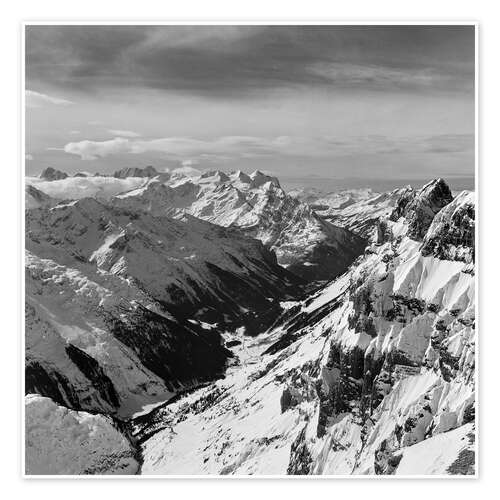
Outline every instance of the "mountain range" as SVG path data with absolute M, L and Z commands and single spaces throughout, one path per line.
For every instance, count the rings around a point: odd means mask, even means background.
M 70 177 L 53 172 L 26 182 L 26 399 L 27 473 L 198 474 L 341 474 L 428 475 L 475 474 L 475 200 L 473 191 L 453 194 L 443 179 L 435 179 L 419 189 L 407 187 L 380 194 L 368 189 L 330 193 L 283 190 L 277 178 L 261 173 L 181 170 L 164 174 L 150 168 L 121 170 L 113 176 Z M 67 437 L 77 432 L 86 437 L 82 446 Z

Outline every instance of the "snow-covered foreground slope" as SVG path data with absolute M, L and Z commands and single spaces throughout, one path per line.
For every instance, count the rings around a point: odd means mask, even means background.
M 377 244 L 371 245 L 349 272 L 306 301 L 287 304 L 287 310 L 272 330 L 233 348 L 239 361 L 229 369 L 225 378 L 159 407 L 133 420 L 134 433 L 142 446 L 143 474 L 474 474 L 475 382 L 474 224 L 473 197 L 463 193 L 451 205 L 446 184 L 436 180 L 417 192 L 401 196 L 390 218 L 380 224 Z M 439 230 L 446 223 L 447 232 Z
M 70 410 L 54 403 L 51 399 L 34 394 L 30 394 L 25 397 L 25 456 L 26 474 L 35 475 L 80 474 L 135 474 L 140 466 L 135 457 L 135 450 L 109 417 Z
M 117 196 L 114 200 L 115 205 L 135 210 L 141 210 L 158 215 L 187 213 L 221 226 L 239 228 L 247 235 L 258 239 L 276 253 L 279 263 L 298 275 L 309 280 L 332 278 L 344 272 L 350 264 L 363 250 L 365 241 L 345 229 L 335 226 L 319 217 L 309 206 L 290 196 L 281 188 L 277 179 L 257 171 L 250 175 L 240 171 L 229 174 L 215 170 L 195 177 L 173 176 L 165 182 L 154 178 L 146 185 Z

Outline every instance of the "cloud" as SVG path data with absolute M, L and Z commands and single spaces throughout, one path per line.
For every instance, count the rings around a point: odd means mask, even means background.
M 432 136 L 392 137 L 377 135 L 346 137 L 301 137 L 289 136 L 267 137 L 243 136 L 225 136 L 208 140 L 204 140 L 187 137 L 168 137 L 149 140 L 131 139 L 120 137 L 105 141 L 95 141 L 87 140 L 69 143 L 64 146 L 64 152 L 79 156 L 83 160 L 93 160 L 119 154 L 161 153 L 164 158 L 180 161 L 185 166 L 192 166 L 204 161 L 227 161 L 242 158 L 267 158 L 275 156 L 289 157 L 324 158 L 357 154 L 385 154 L 402 153 L 406 154 L 447 153 L 456 153 L 472 151 L 474 146 L 474 137 L 470 134 L 445 134 Z
M 108 130 L 106 131 L 115 136 L 122 137 L 127 137 L 134 138 L 139 137 L 142 135 L 133 131 L 127 130 L 107 129 Z
M 30 90 L 25 90 L 25 99 L 26 107 L 33 108 L 37 107 L 41 107 L 48 104 L 55 105 L 69 105 L 74 104 L 73 102 L 65 99 L 59 98 L 45 94 Z
M 200 163 L 199 160 L 193 159 L 189 159 L 185 160 L 182 160 L 181 163 L 182 167 L 194 167 L 194 166 L 199 164 Z
M 331 87 L 348 80 L 357 88 L 376 89 L 380 83 L 397 81 L 396 89 L 462 91 L 470 91 L 474 81 L 474 26 L 284 26 L 28 26 L 26 38 L 26 61 L 27 81 L 90 91 L 107 87 L 140 87 L 217 97 L 250 96 L 273 89 L 294 88 L 298 86 Z
M 25 154 L 25 160 L 27 161 L 31 161 L 35 158 L 30 154 Z
M 421 67 L 415 68 L 392 68 L 388 66 L 366 65 L 358 65 L 347 63 L 321 63 L 312 64 L 309 68 L 312 74 L 324 79 L 326 83 L 334 87 L 347 88 L 368 88 L 382 90 L 409 89 L 421 89 L 473 90 L 474 79 L 464 81 L 458 78 L 452 73 L 443 72 L 436 68 Z
M 129 153 L 131 152 L 129 140 L 122 138 L 117 138 L 107 141 L 94 141 L 86 140 L 78 142 L 72 142 L 65 145 L 63 149 L 66 153 L 68 153 L 80 156 L 82 160 L 93 160 L 111 155 L 123 153 Z

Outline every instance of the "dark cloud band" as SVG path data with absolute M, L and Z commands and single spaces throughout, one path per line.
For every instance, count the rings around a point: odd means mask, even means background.
M 26 31 L 26 86 L 43 90 L 46 86 L 76 89 L 92 92 L 108 87 L 141 87 L 212 96 L 240 97 L 277 89 L 295 87 L 303 85 L 345 89 L 471 92 L 474 80 L 474 26 L 104 26 L 81 26 L 27 26 Z

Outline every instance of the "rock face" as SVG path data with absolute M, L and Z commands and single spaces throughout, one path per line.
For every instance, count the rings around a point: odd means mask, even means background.
M 109 417 L 74 411 L 56 404 L 51 399 L 34 394 L 30 394 L 25 397 L 25 425 L 26 447 L 25 473 L 29 475 L 55 475 L 108 474 L 112 475 L 135 474 L 138 470 L 139 464 L 135 457 L 135 450 Z
M 129 177 L 147 177 L 151 178 L 156 176 L 160 173 L 152 166 L 148 166 L 144 168 L 134 167 L 127 167 L 120 170 L 114 172 L 113 177 L 123 179 Z
M 221 226 L 238 228 L 250 237 L 258 239 L 276 253 L 279 264 L 288 268 L 291 272 L 308 281 L 330 279 L 344 272 L 357 256 L 361 254 L 366 244 L 365 240 L 346 230 L 321 219 L 309 206 L 286 194 L 275 177 L 268 176 L 259 171 L 248 175 L 240 171 L 228 175 L 214 170 L 196 178 L 174 177 L 165 183 L 153 182 L 141 188 L 117 196 L 115 204 L 134 210 L 144 210 L 157 215 L 171 215 L 187 213 Z
M 40 175 L 39 178 L 47 181 L 54 181 L 64 179 L 68 177 L 68 175 L 64 172 L 58 170 L 51 167 L 47 167 L 49 168 L 44 169 Z
M 223 380 L 186 396 L 134 421 L 144 460 L 142 473 L 251 474 L 474 474 L 475 386 L 475 305 L 473 261 L 462 258 L 473 243 L 471 239 L 473 196 L 463 194 L 446 204 L 447 190 L 438 180 L 415 193 L 402 192 L 400 216 L 385 220 L 383 240 L 368 247 L 365 253 L 348 272 L 306 300 L 291 304 L 278 322 L 257 341 L 234 349 L 243 366 L 231 369 Z M 456 259 L 449 240 L 439 241 L 446 223 L 452 227 L 453 247 L 461 249 Z M 429 223 L 428 216 L 438 205 L 443 205 Z M 433 253 L 426 250 L 429 241 Z

